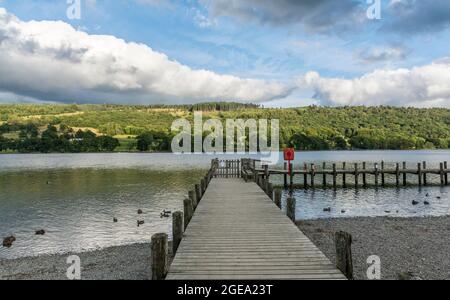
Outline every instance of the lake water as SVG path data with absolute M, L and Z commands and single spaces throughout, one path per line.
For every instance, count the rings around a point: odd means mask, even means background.
M 14 234 L 17 239 L 12 248 L 0 248 L 0 258 L 11 258 L 72 251 L 84 251 L 125 244 L 149 242 L 152 234 L 171 231 L 171 219 L 160 219 L 161 210 L 182 210 L 182 200 L 205 173 L 213 156 L 201 155 L 143 154 L 107 154 L 0 155 L 0 238 Z M 297 190 L 295 194 L 297 201 L 297 219 L 309 219 L 335 217 L 373 216 L 435 216 L 450 215 L 450 187 L 407 188 L 333 189 Z M 380 151 L 307 152 L 297 153 L 297 159 L 293 164 L 332 162 L 378 162 L 383 160 L 389 163 L 406 161 L 413 166 L 420 161 L 427 161 L 430 168 L 450 158 L 450 151 Z M 46 236 L 35 236 L 35 230 L 46 229 Z M 282 177 L 273 175 L 272 182 L 281 183 Z M 146 220 L 143 226 L 137 228 L 137 220 Z M 415 199 L 422 203 L 416 206 L 410 204 Z M 330 207 L 332 212 L 323 212 L 325 207 Z M 137 209 L 142 209 L 144 214 L 138 216 Z M 426 199 L 431 205 L 422 204 Z M 117 223 L 112 222 L 114 217 L 118 219 Z M 222 156 L 229 159 L 234 156 Z M 430 181 L 437 180 L 431 176 Z

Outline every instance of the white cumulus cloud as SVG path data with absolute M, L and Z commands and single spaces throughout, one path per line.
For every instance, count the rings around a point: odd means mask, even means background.
M 298 79 L 298 87 L 305 88 L 313 89 L 315 93 L 315 98 L 319 99 L 322 103 L 332 105 L 391 105 L 395 106 L 440 107 L 450 107 L 450 58 L 443 58 L 428 65 L 406 69 L 384 70 L 376 70 L 358 78 L 349 79 L 339 78 L 326 78 L 322 77 L 316 72 L 310 72 Z
M 244 79 L 234 76 L 218 74 L 207 70 L 194 70 L 152 49 L 147 45 L 128 42 L 113 36 L 99 35 L 91 35 L 77 30 L 67 23 L 60 21 L 22 21 L 0 7 L 0 93 L 10 93 L 24 97 L 49 101 L 68 102 L 92 102 L 133 103 L 149 104 L 154 103 L 177 103 L 226 100 L 260 102 L 286 97 L 292 91 L 292 87 L 279 83 L 253 79 Z

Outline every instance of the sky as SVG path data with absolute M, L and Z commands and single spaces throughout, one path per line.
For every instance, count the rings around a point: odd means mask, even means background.
M 310 105 L 338 106 L 355 105 L 382 105 L 428 107 L 450 107 L 450 1 L 444 0 L 162 0 L 0 0 L 0 103 L 42 102 L 63 103 L 176 104 L 221 101 L 251 102 L 271 107 L 296 107 Z

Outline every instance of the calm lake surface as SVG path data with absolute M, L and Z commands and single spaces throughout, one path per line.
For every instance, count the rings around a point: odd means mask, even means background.
M 150 241 L 151 235 L 157 232 L 171 232 L 171 219 L 161 219 L 160 212 L 165 209 L 174 211 L 182 209 L 182 200 L 209 168 L 211 159 L 217 156 L 200 155 L 144 154 L 117 153 L 113 154 L 94 154 L 0 155 L 0 238 L 14 234 L 17 239 L 12 248 L 0 248 L 0 258 L 14 258 L 72 251 L 87 251 L 112 246 Z M 450 215 L 450 188 L 432 187 L 422 188 L 408 187 L 404 188 L 331 189 L 297 190 L 295 194 L 297 201 L 297 219 L 310 219 L 336 217 L 375 216 L 394 216 L 398 217 Z M 383 151 L 331 152 L 298 152 L 294 164 L 300 166 L 305 162 L 320 165 L 324 162 L 379 162 L 383 159 L 387 164 L 405 161 L 412 167 L 421 161 L 428 161 L 428 168 L 435 168 L 443 161 L 450 160 L 450 151 Z M 46 229 L 46 236 L 35 236 L 35 230 Z M 276 183 L 282 182 L 281 176 L 273 176 L 272 180 Z M 146 220 L 143 226 L 137 228 L 137 220 Z M 417 200 L 422 203 L 412 207 L 411 200 Z M 138 216 L 137 209 L 142 209 L 145 213 Z M 326 207 L 331 207 L 331 212 L 323 212 Z M 221 157 L 229 159 L 234 157 L 227 155 Z M 114 216 L 118 219 L 118 223 L 113 223 Z M 431 203 L 427 206 L 423 204 L 425 200 Z M 439 180 L 430 176 L 430 181 Z M 349 176 L 350 186 L 353 179 Z

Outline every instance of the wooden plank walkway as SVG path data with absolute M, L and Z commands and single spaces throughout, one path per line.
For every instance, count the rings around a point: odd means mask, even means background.
M 342 273 L 336 269 L 324 255 L 291 221 L 254 182 L 248 183 L 238 178 L 217 178 L 212 180 L 197 209 L 187 229 L 167 276 L 167 280 L 255 280 L 338 279 L 345 279 Z

